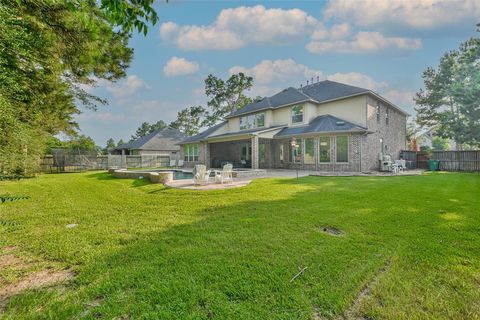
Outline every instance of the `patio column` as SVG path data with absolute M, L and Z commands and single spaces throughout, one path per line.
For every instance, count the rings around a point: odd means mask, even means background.
M 204 142 L 203 145 L 204 154 L 204 158 L 205 164 L 207 168 L 210 168 L 210 146 L 208 142 Z
M 252 169 L 259 169 L 259 150 L 258 152 L 259 145 L 259 141 L 258 136 L 254 135 L 251 139 L 252 155 L 251 163 Z

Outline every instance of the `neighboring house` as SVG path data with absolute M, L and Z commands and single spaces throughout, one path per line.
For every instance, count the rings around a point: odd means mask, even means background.
M 430 128 L 432 129 L 423 130 L 416 136 L 417 144 L 420 150 L 421 147 L 433 148 L 433 142 L 434 138 L 438 136 L 436 130 L 436 128 Z M 447 150 L 454 150 L 455 148 L 455 143 L 452 139 L 447 139 L 447 141 L 448 145 Z
M 172 158 L 177 158 L 180 150 L 178 143 L 185 139 L 187 136 L 181 132 L 174 128 L 166 127 L 167 128 L 160 129 L 140 138 L 122 145 L 120 145 L 110 150 L 110 154 L 133 155 L 162 155 L 169 156 Z
M 187 165 L 192 166 L 198 162 L 217 168 L 228 162 L 233 163 L 235 167 L 262 168 L 295 168 L 325 171 L 367 171 L 378 170 L 378 161 L 380 153 L 390 154 L 395 159 L 399 158 L 401 150 L 406 149 L 406 123 L 407 113 L 373 91 L 328 80 L 315 83 L 298 89 L 290 87 L 272 96 L 250 104 L 228 116 L 225 121 L 197 135 L 183 140 L 181 154 Z M 292 141 L 299 147 L 292 147 Z

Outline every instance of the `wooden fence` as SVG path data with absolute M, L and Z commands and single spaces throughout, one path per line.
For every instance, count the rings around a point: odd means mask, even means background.
M 433 151 L 429 153 L 421 151 L 422 152 L 410 151 L 402 151 L 402 155 L 404 159 L 412 164 L 412 168 L 428 169 L 428 160 L 439 160 L 439 169 L 443 171 L 459 171 L 480 172 L 480 150 L 469 150 L 467 151 Z
M 71 155 L 51 156 L 52 155 L 43 157 L 40 163 L 40 172 L 74 172 L 90 170 L 105 170 L 112 167 L 125 168 L 150 168 L 167 167 L 170 163 L 170 156 L 166 155 L 101 155 L 97 156 L 85 155 Z

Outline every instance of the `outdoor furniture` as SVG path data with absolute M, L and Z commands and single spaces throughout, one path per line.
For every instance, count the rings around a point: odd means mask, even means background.
M 402 171 L 406 169 L 407 169 L 406 162 L 406 160 L 401 159 L 399 160 L 395 160 L 395 164 L 398 166 L 400 171 Z
M 179 167 L 183 167 L 184 165 L 184 160 L 179 159 L 177 165 Z
M 197 185 L 204 185 L 208 184 L 211 171 L 209 170 L 207 171 L 205 165 L 196 165 L 195 167 L 194 184 Z
M 215 180 L 217 183 L 232 182 L 233 182 L 233 165 L 231 164 L 227 164 L 223 166 L 223 170 L 221 171 L 216 171 L 215 174 Z
M 170 163 L 169 166 L 171 167 L 175 167 L 176 165 L 176 160 L 174 159 L 170 159 Z

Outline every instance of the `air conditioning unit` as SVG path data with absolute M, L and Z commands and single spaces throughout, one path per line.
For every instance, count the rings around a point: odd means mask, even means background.
M 380 154 L 379 157 L 379 170 L 385 172 L 391 172 L 392 170 L 392 164 L 393 164 L 391 156 L 387 154 Z

